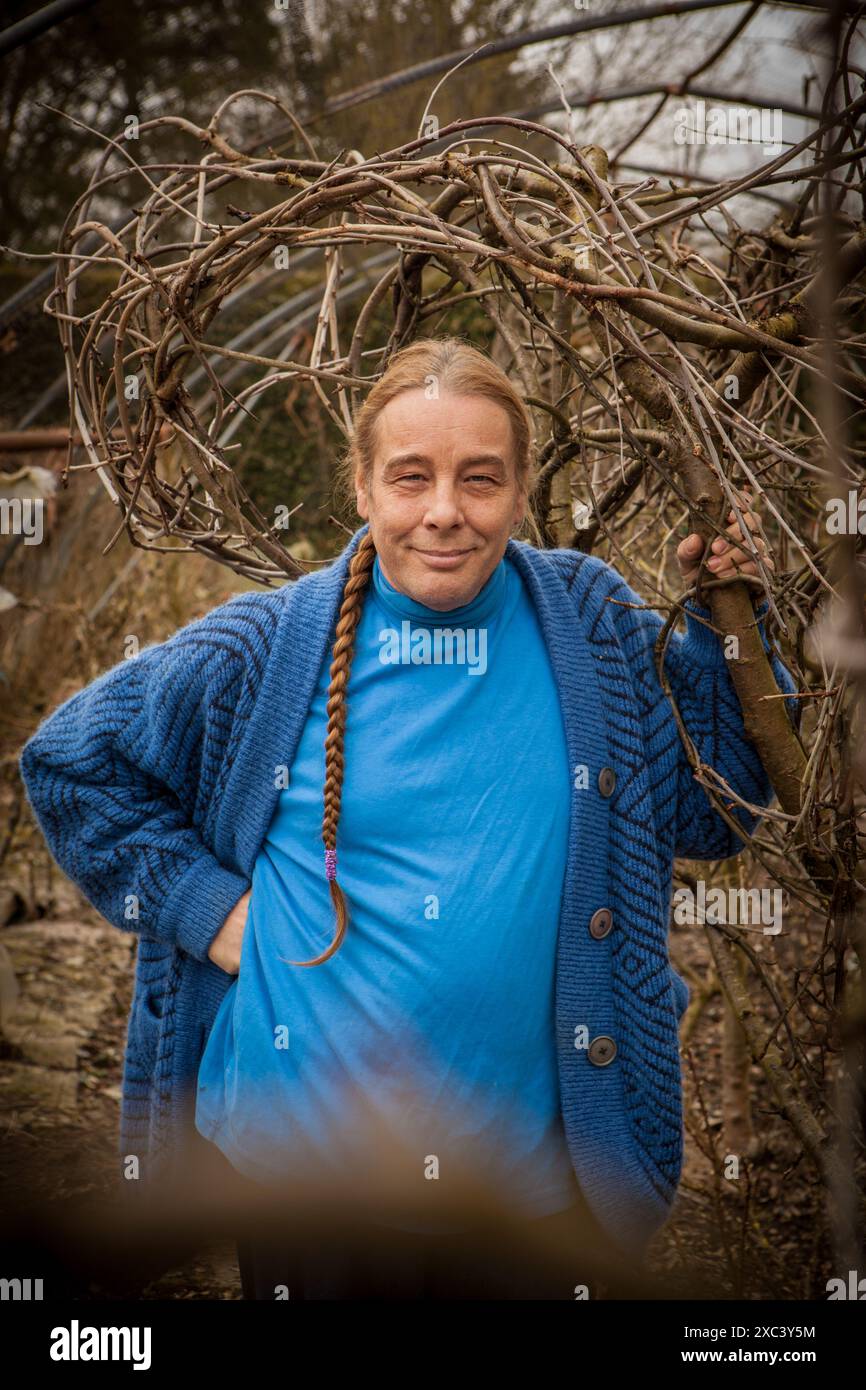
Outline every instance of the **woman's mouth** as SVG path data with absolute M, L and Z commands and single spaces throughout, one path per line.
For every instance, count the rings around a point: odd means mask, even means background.
M 446 569 L 455 567 L 467 556 L 472 552 L 472 548 L 460 549 L 428 551 L 418 549 L 417 553 L 422 556 L 428 564 L 437 569 Z

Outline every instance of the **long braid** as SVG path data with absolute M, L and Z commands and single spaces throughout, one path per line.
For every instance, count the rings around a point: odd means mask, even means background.
M 309 966 L 321 964 L 336 952 L 344 937 L 348 920 L 348 911 L 345 898 L 336 878 L 336 835 L 340 812 L 344 767 L 343 747 L 347 708 L 345 694 L 348 683 L 357 629 L 362 610 L 364 592 L 369 582 L 376 556 L 376 552 L 370 531 L 361 540 L 351 562 L 337 624 L 331 664 L 327 707 L 328 725 L 325 743 L 326 766 L 322 836 L 325 847 L 325 862 L 331 898 L 336 914 L 337 929 L 335 938 L 326 951 L 314 960 L 288 962 L 295 965 Z

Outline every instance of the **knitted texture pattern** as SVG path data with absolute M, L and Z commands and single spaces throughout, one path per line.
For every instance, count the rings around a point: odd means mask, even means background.
M 170 637 L 110 669 L 44 719 L 21 753 L 20 768 L 30 803 L 55 860 L 109 922 L 140 937 L 123 1075 L 119 1154 L 138 1156 L 144 1178 L 171 1171 L 200 1138 L 193 1123 L 195 1083 L 204 1043 L 231 978 L 206 957 L 213 937 L 249 884 L 331 643 L 350 559 L 368 527 L 364 525 L 333 563 L 275 591 L 240 594 Z M 533 597 L 559 691 L 574 782 L 567 866 L 557 945 L 555 1034 L 564 1127 L 577 1177 L 599 1220 L 625 1249 L 638 1250 L 666 1219 L 682 1167 L 682 1091 L 677 1026 L 689 996 L 686 985 L 670 968 L 667 944 L 674 856 L 721 860 L 739 852 L 743 842 L 714 809 L 689 765 L 669 700 L 659 683 L 653 649 L 662 621 L 605 562 L 572 550 L 544 551 L 510 539 L 506 551 Z M 771 789 L 755 750 L 745 738 L 740 708 L 719 637 L 700 621 L 708 612 L 688 604 L 686 635 L 672 633 L 664 664 L 673 698 L 702 761 L 756 808 L 770 804 Z M 613 928 L 598 940 L 587 926 L 601 906 L 612 912 Z M 793 691 L 793 681 L 776 654 L 770 656 L 782 692 Z M 758 818 L 739 810 L 734 818 L 749 833 Z M 606 1038 L 604 1052 L 585 1043 Z
M 614 934 L 612 942 L 614 1003 L 627 1109 L 634 1132 L 640 1135 L 650 1181 L 664 1203 L 670 1203 L 683 1164 L 679 1057 L 672 1054 L 662 1022 L 670 970 L 666 942 L 656 926 L 659 913 L 658 872 L 675 857 L 725 860 L 742 849 L 742 841 L 714 810 L 684 756 L 679 732 L 657 678 L 654 647 L 664 621 L 653 611 L 640 607 L 641 600 L 609 566 L 560 552 L 551 557 L 571 588 L 581 576 L 578 613 L 595 656 L 617 778 L 608 848 L 610 877 L 609 904 L 618 922 L 629 921 L 629 931 Z M 720 771 L 746 801 L 766 806 L 772 791 L 752 746 L 744 739 L 741 710 L 719 639 L 698 617 L 709 618 L 709 611 L 690 603 L 690 639 L 675 639 L 667 650 L 665 666 L 678 709 L 703 761 Z M 785 692 L 795 688 L 788 672 L 776 656 L 773 663 L 777 680 Z M 749 832 L 756 819 L 738 811 L 733 817 Z M 642 765 L 647 769 L 650 816 L 640 774 Z M 661 894 L 667 905 L 671 884 L 665 873 Z

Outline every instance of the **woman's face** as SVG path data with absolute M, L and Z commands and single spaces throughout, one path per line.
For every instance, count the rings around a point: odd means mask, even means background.
M 366 488 L 361 470 L 355 476 L 358 514 L 368 522 L 384 576 L 396 589 L 426 606 L 443 611 L 468 603 L 475 597 L 502 558 L 512 528 L 523 519 L 526 502 L 517 482 L 509 417 L 502 407 L 483 396 L 442 393 L 438 399 L 428 399 L 424 387 L 403 391 L 378 414 L 376 448 L 370 485 Z

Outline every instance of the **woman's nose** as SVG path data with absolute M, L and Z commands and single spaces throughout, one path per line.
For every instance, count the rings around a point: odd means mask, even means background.
M 452 524 L 460 517 L 460 508 L 459 499 L 456 491 L 450 484 L 436 489 L 428 504 L 427 511 L 427 520 L 435 524 L 440 525 Z

